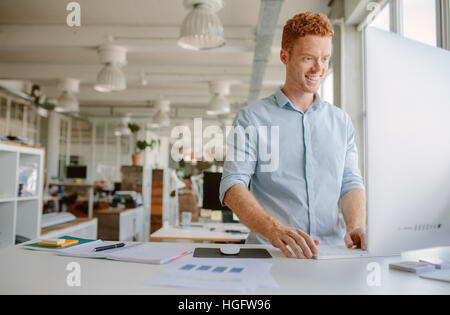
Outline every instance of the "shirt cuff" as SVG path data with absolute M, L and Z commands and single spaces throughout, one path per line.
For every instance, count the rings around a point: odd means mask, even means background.
M 227 206 L 223 203 L 226 192 L 233 186 L 237 184 L 241 184 L 245 186 L 243 187 L 248 187 L 248 183 L 250 178 L 245 178 L 245 176 L 228 176 L 224 178 L 222 178 L 220 185 L 220 193 L 219 198 L 222 205 L 223 206 Z
M 365 191 L 365 188 L 363 184 L 359 183 L 351 183 L 353 184 L 348 184 L 344 186 L 346 187 L 342 187 L 340 197 L 341 197 L 349 191 L 353 189 L 360 189 Z

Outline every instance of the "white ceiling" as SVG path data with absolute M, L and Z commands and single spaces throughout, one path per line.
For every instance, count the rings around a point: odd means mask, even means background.
M 224 8 L 217 13 L 224 26 L 227 45 L 218 49 L 202 52 L 194 52 L 181 49 L 176 44 L 181 23 L 188 12 L 183 6 L 181 0 L 77 0 L 81 7 L 81 27 L 67 27 L 66 22 L 66 5 L 71 1 L 53 0 L 0 0 L 0 79 L 25 79 L 38 83 L 49 97 L 57 97 L 59 93 L 56 87 L 58 78 L 71 77 L 81 79 L 80 93 L 76 96 L 80 100 L 82 114 L 103 116 L 128 114 L 142 116 L 152 116 L 151 101 L 162 96 L 172 101 L 172 116 L 185 117 L 199 117 L 210 98 L 208 81 L 216 79 L 231 80 L 231 98 L 235 111 L 246 103 L 252 71 L 255 31 L 259 14 L 260 0 L 224 0 Z M 124 68 L 128 87 L 125 91 L 105 94 L 93 90 L 93 85 L 101 68 L 96 47 L 105 42 L 108 36 L 113 36 L 117 44 L 124 45 L 128 47 L 127 64 Z M 307 11 L 329 13 L 328 0 L 285 0 L 280 15 L 272 47 L 272 55 L 267 67 L 260 96 L 268 96 L 284 81 L 284 67 L 279 60 L 279 53 L 282 27 L 287 19 L 300 12 Z M 140 81 L 143 73 L 149 84 L 144 87 Z

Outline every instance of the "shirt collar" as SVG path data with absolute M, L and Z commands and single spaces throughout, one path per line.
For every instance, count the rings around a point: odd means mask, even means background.
M 276 104 L 280 107 L 290 106 L 293 109 L 301 112 L 299 109 L 294 106 L 283 92 L 281 89 L 283 88 L 281 87 L 280 87 L 275 94 L 275 96 Z M 319 94 L 315 92 L 314 97 L 314 101 L 310 106 L 307 112 L 311 111 L 315 111 L 321 108 L 323 104 L 323 102 Z

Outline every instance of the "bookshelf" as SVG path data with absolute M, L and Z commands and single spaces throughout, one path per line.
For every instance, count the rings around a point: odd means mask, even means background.
M 35 147 L 0 141 L 0 244 L 0 248 L 9 247 L 15 245 L 15 236 L 19 235 L 34 239 L 39 237 L 41 233 L 42 200 L 43 192 L 43 174 L 45 150 L 41 147 Z M 23 195 L 19 197 L 19 184 L 23 185 Z

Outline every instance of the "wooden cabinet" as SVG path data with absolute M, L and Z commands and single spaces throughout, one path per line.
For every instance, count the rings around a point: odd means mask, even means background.
M 98 219 L 98 238 L 103 240 L 120 241 L 141 241 L 143 238 L 143 207 L 139 207 L 134 209 L 108 209 L 98 210 L 94 212 L 94 216 Z
M 122 177 L 121 190 L 124 191 L 135 191 L 141 193 L 142 193 L 143 179 L 143 167 L 141 166 L 122 166 L 121 169 Z
M 163 178 L 164 170 L 154 169 L 152 172 L 152 184 L 151 207 L 151 211 L 150 234 L 158 230 L 162 227 L 163 202 L 163 189 L 164 183 Z

